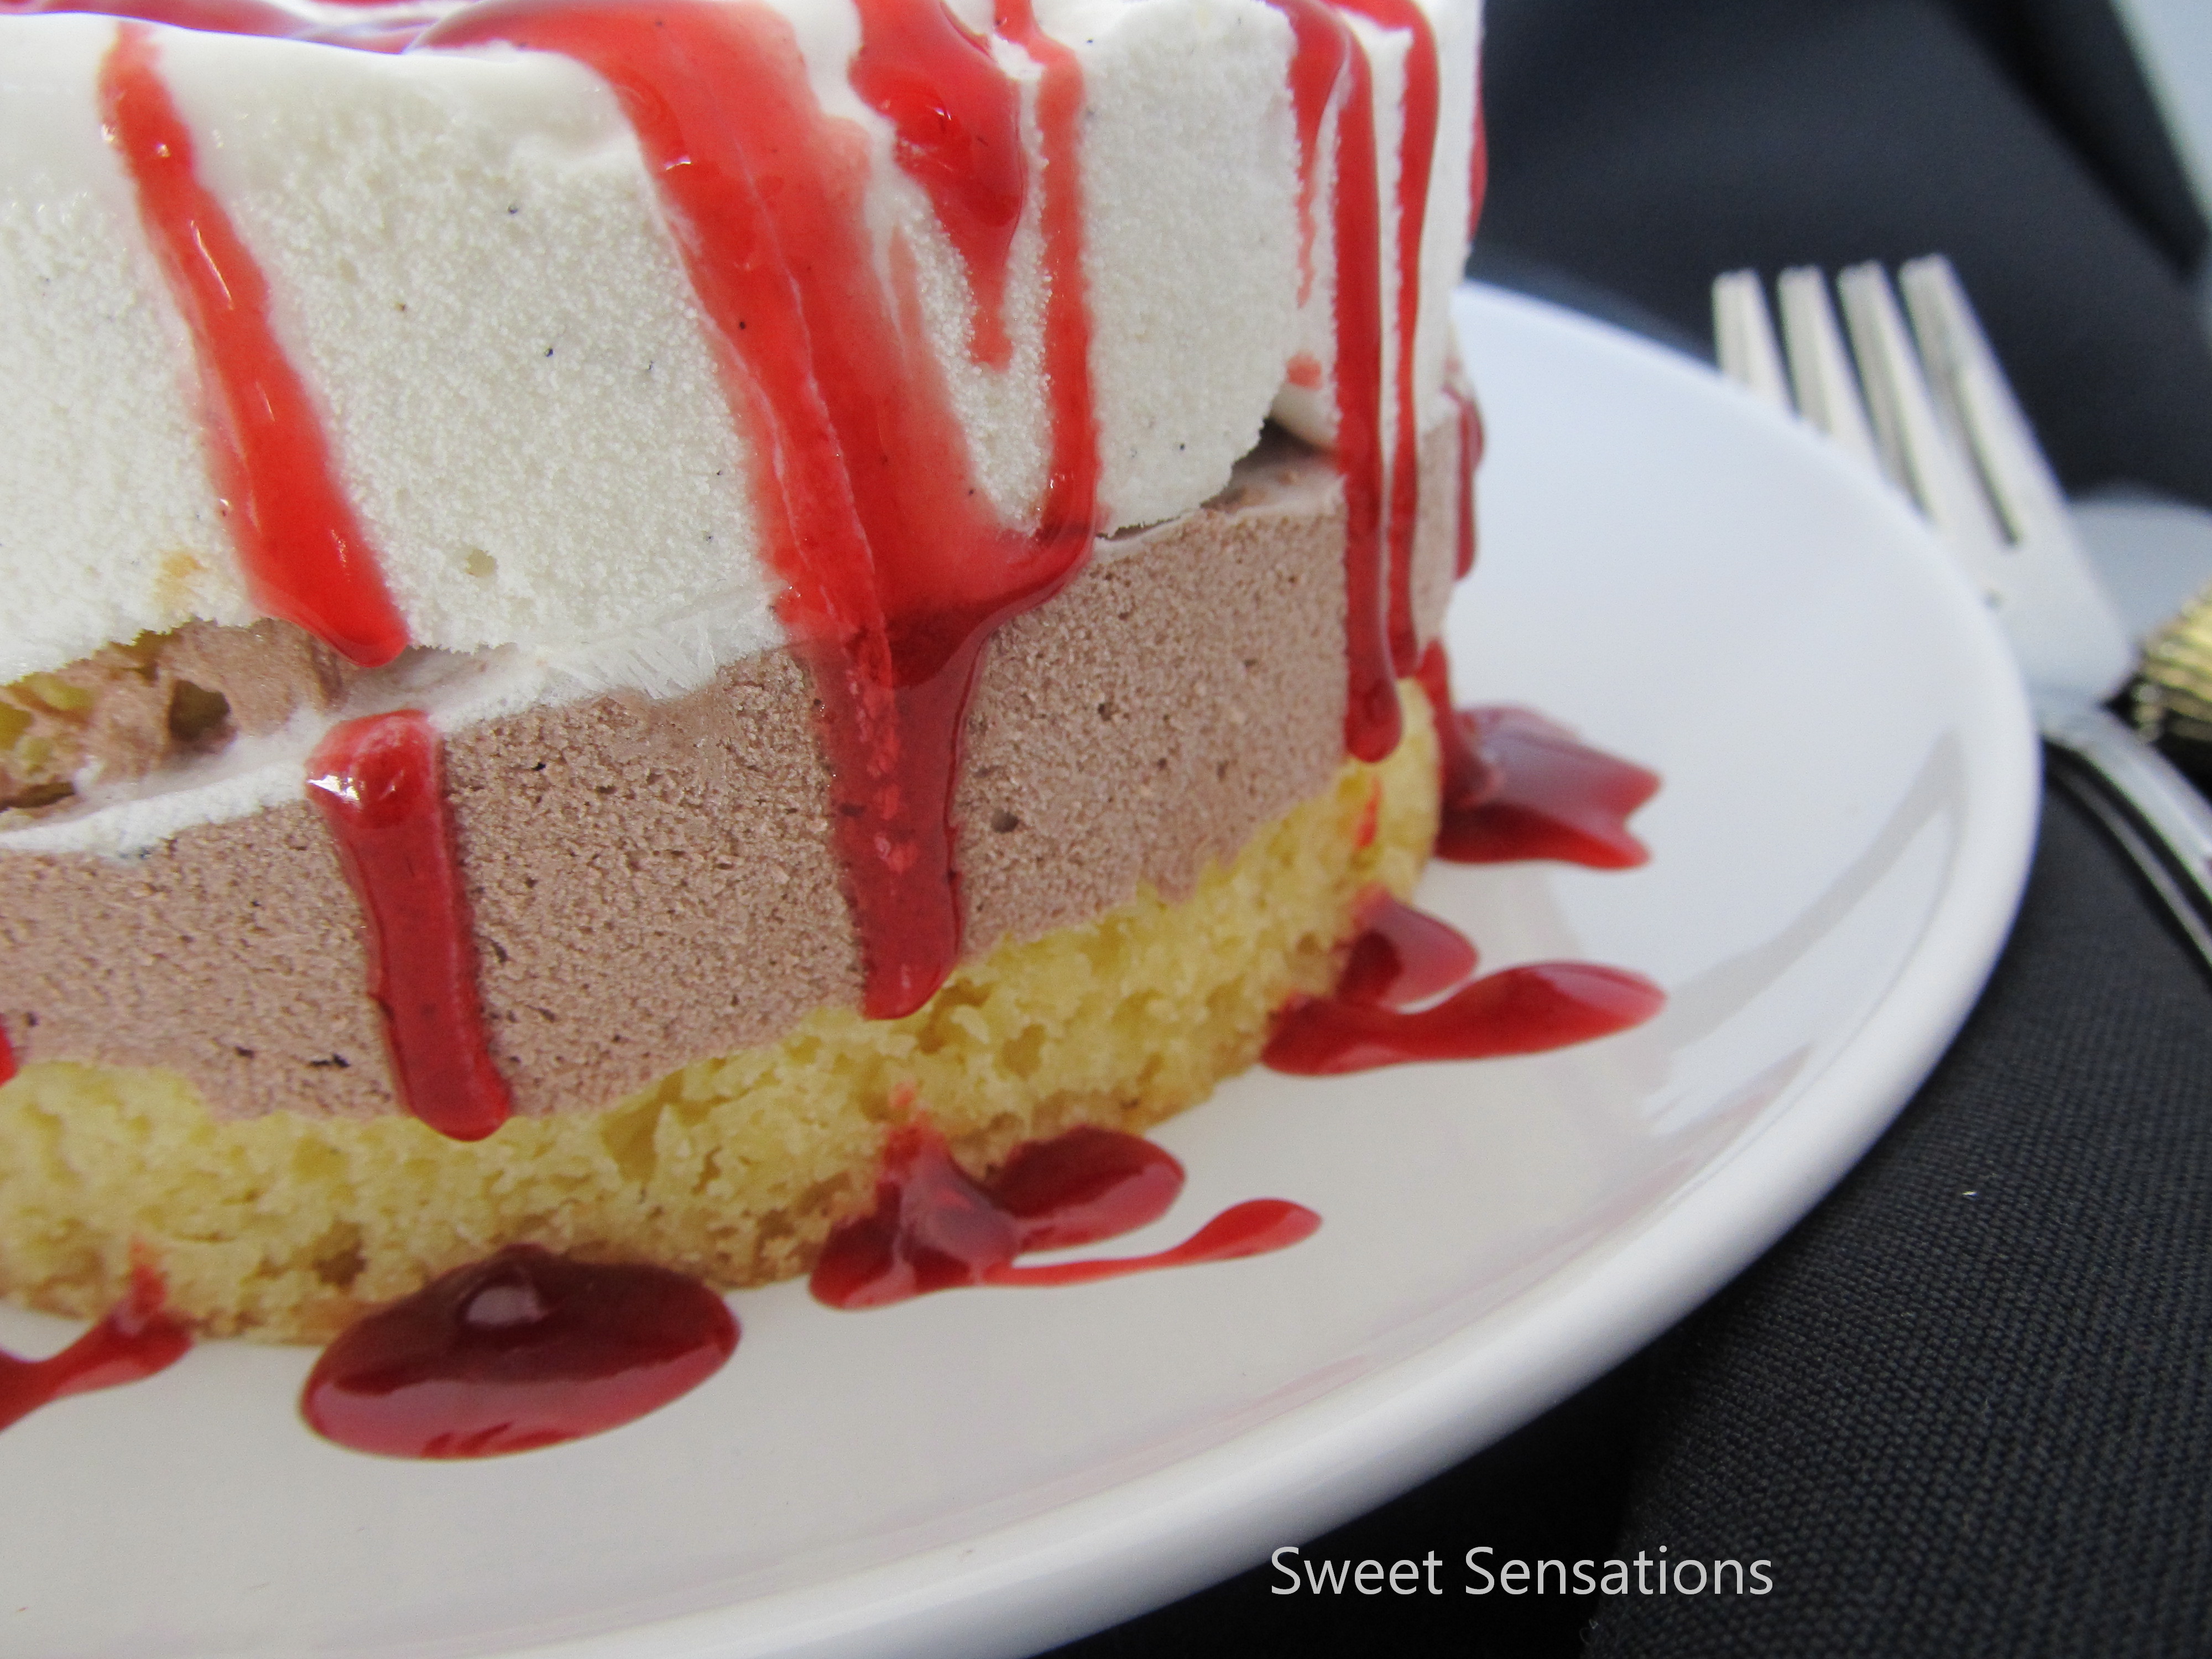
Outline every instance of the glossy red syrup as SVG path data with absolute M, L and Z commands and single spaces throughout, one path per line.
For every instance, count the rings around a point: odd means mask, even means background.
M 1582 744 L 1571 730 L 1528 708 L 1504 706 L 1457 709 L 1438 724 L 1443 774 L 1443 817 L 1435 853 L 1449 861 L 1475 864 L 1544 859 L 1610 870 L 1633 867 L 1648 860 L 1650 852 L 1628 828 L 1627 819 L 1656 793 L 1662 781 L 1657 773 Z M 1448 665 L 1440 643 L 1425 653 L 1419 676 L 1434 708 L 1450 709 Z
M 1004 301 L 1012 246 L 1028 190 L 1018 88 L 994 64 L 988 42 L 971 34 L 943 6 L 902 0 L 859 0 L 863 42 L 851 65 L 851 85 L 866 103 L 890 121 L 896 133 L 897 162 L 928 193 L 939 224 L 960 256 L 969 277 L 975 311 L 971 351 L 979 362 L 1004 368 L 1012 350 L 1004 319 Z
M 152 1376 L 174 1363 L 191 1346 L 188 1331 L 162 1313 L 164 1293 L 159 1273 L 144 1264 L 133 1264 L 131 1292 L 122 1303 L 64 1349 L 44 1360 L 30 1361 L 0 1352 L 0 1429 L 4 1429 L 40 1407 L 66 1396 L 117 1386 Z
M 1407 904 L 1378 886 L 1363 900 L 1358 915 L 1358 925 L 1334 994 L 1337 1000 L 1394 1008 L 1411 1007 L 1462 985 L 1475 972 L 1479 954 L 1471 941 L 1448 923 Z
M 1052 408 L 1048 483 L 1039 529 L 1006 531 L 990 514 L 922 328 L 911 254 L 895 242 L 886 273 L 878 264 L 864 207 L 869 150 L 865 133 L 817 107 L 788 22 L 764 5 L 685 0 L 651 7 L 554 0 L 488 0 L 429 31 L 426 47 L 504 41 L 574 56 L 615 86 L 649 161 L 722 356 L 725 386 L 739 423 L 753 434 L 769 556 L 788 586 L 780 614 L 812 667 L 834 769 L 834 829 L 863 952 L 865 1012 L 895 1018 L 926 1002 L 958 957 L 961 921 L 951 806 L 962 725 L 985 644 L 1000 623 L 1047 599 L 1081 568 L 1095 534 L 1097 453 L 1088 366 L 1090 327 L 1081 258 L 1079 142 L 1081 87 L 1073 61 L 1015 15 L 1001 15 L 1000 30 L 1040 58 L 1041 222 L 1049 289 L 1044 356 Z M 937 0 L 876 0 L 873 28 L 929 33 Z
M 194 140 L 158 74 L 154 33 L 136 22 L 123 25 L 101 64 L 98 85 L 100 119 L 131 180 L 142 222 L 192 339 L 204 386 L 204 415 L 215 479 L 256 607 L 303 627 L 360 665 L 389 661 L 408 644 L 407 629 L 383 581 L 376 556 L 337 477 L 317 408 L 272 331 L 267 283 L 222 207 L 196 176 Z
M 14 1078 L 17 1071 L 17 1061 L 11 1044 L 3 1028 L 0 1028 L 0 1084 L 3 1084 Z
M 1458 710 L 1456 718 L 1494 770 L 1497 786 L 1472 809 L 1447 813 L 1437 845 L 1437 856 L 1460 864 L 1549 860 L 1605 869 L 1630 868 L 1647 861 L 1649 851 L 1628 828 L 1627 818 L 1657 791 L 1659 775 L 1582 744 L 1569 729 L 1524 708 L 1497 707 Z
M 873 1211 L 834 1231 L 814 1270 L 811 1288 L 818 1300 L 841 1310 L 871 1309 L 941 1290 L 971 1285 L 1040 1286 L 1079 1283 L 1260 1253 L 1295 1244 L 1319 1227 L 1318 1216 L 1283 1200 L 1262 1200 L 1231 1206 L 1181 1246 L 1148 1256 L 1023 1266 L 1014 1261 L 1022 1252 L 1088 1244 L 1134 1230 L 1163 1214 L 1182 1188 L 1184 1171 L 1170 1154 L 1139 1137 L 1086 1127 L 1023 1146 L 987 1182 L 961 1170 L 935 1127 L 917 1117 L 896 1127 L 887 1142 Z
M 714 1374 L 735 1351 L 740 1331 L 724 1299 L 697 1281 L 659 1267 L 584 1264 L 524 1244 L 441 1277 L 412 1296 L 358 1320 L 323 1352 L 304 1385 L 300 1408 L 309 1426 L 325 1437 L 357 1451 L 415 1459 L 477 1458 L 543 1448 L 619 1427 L 667 1404 Z
M 1182 1244 L 1144 1256 L 1029 1265 L 1012 1264 L 994 1268 L 984 1281 L 995 1286 L 1048 1288 L 1095 1282 L 1145 1272 L 1221 1262 L 1286 1249 L 1312 1236 L 1321 1226 L 1321 1217 L 1312 1210 L 1287 1200 L 1264 1199 L 1243 1201 L 1220 1212 Z
M 1395 749 L 1401 730 L 1389 624 L 1393 606 L 1387 590 L 1391 570 L 1385 535 L 1389 495 L 1382 428 L 1381 235 L 1371 75 L 1366 58 L 1350 27 L 1324 0 L 1270 0 L 1291 25 L 1294 46 L 1291 76 L 1293 116 L 1299 144 L 1302 216 L 1308 249 L 1318 180 L 1319 140 L 1325 117 L 1340 87 L 1330 208 L 1334 248 L 1335 458 L 1346 498 L 1346 550 L 1347 697 L 1345 747 L 1356 758 L 1376 762 Z
M 1454 707 L 1450 688 L 1449 657 L 1440 640 L 1426 648 L 1418 669 L 1418 676 L 1430 706 L 1439 750 L 1440 791 L 1443 824 L 1460 822 L 1489 799 L 1500 783 L 1498 772 L 1476 740 L 1476 728 Z
M 1085 93 L 1080 68 L 1073 50 L 1046 34 L 1036 24 L 1029 0 L 998 0 L 995 15 L 997 32 L 1022 48 L 1042 70 L 1036 98 L 1042 157 L 1040 216 L 1048 290 L 1043 357 L 1049 402 L 1050 460 L 1039 547 L 1044 552 L 1079 536 L 1083 543 L 1069 576 L 1087 556 L 1097 515 L 1098 433 L 1090 365 L 1092 328 L 1085 277 L 1081 158 Z M 937 0 L 907 0 L 908 3 L 935 3 Z
M 1285 1010 L 1261 1058 L 1276 1072 L 1310 1076 L 1340 1074 L 1420 1060 L 1466 1060 L 1546 1052 L 1627 1030 L 1654 1016 L 1664 1004 L 1664 994 L 1647 978 L 1628 970 L 1595 964 L 1561 962 L 1526 964 L 1478 978 L 1429 1006 L 1410 1010 L 1337 997 L 1299 1000 Z
M 510 1115 L 508 1089 L 490 1059 L 476 976 L 477 957 L 444 787 L 441 741 L 426 717 L 416 710 L 403 710 L 343 723 L 325 737 L 308 763 L 309 795 L 322 814 L 362 912 L 370 994 L 380 1007 L 395 1084 L 407 1109 L 429 1127 L 455 1139 L 475 1140 L 489 1135 Z
M 1420 258 L 1438 128 L 1439 59 L 1432 27 L 1417 0 L 1334 0 L 1336 3 L 1390 31 L 1409 33 L 1397 185 L 1394 402 L 1388 514 L 1388 629 L 1395 674 L 1413 673 L 1419 653 L 1412 611 L 1412 556 L 1419 495 L 1419 423 L 1415 398 L 1415 345 L 1422 289 Z

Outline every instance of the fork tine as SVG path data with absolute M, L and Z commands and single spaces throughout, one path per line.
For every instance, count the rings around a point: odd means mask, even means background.
M 2026 541 L 2032 529 L 2064 521 L 2063 496 L 1948 258 L 1935 254 L 1906 264 L 1899 270 L 1899 283 L 1926 363 L 1940 395 L 1947 395 L 1957 423 L 1981 465 L 1983 479 L 2014 542 Z
M 1984 483 L 2011 532 L 2018 577 L 2006 585 L 2008 627 L 2045 682 L 2067 684 L 2094 696 L 2125 675 L 2134 656 L 2124 626 L 2085 561 L 2061 492 L 1951 265 L 1939 255 L 1904 265 L 1899 274 L 1923 356 L 1938 384 L 1947 387 L 1959 427 L 1973 451 Z
M 1887 273 L 1872 262 L 1845 269 L 1838 277 L 1838 288 L 1876 428 L 1902 459 L 1904 473 L 1923 511 L 1986 594 L 2002 592 L 2002 534 L 1977 477 L 1942 422 L 1908 335 Z
M 1778 283 L 1784 339 L 1798 406 L 1808 419 L 1850 454 L 1906 489 L 1899 458 L 1878 453 L 1856 374 L 1848 357 L 1824 276 L 1817 268 L 1800 267 L 1784 271 Z
M 1712 299 L 1717 351 L 1723 373 L 1771 406 L 1786 414 L 1794 410 L 1763 289 L 1756 271 L 1741 270 L 1723 275 L 1713 281 Z

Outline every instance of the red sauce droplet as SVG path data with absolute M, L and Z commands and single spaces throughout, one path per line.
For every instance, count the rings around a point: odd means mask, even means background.
M 1342 1074 L 1419 1060 L 1468 1060 L 1549 1051 L 1624 1030 L 1650 1018 L 1664 1005 L 1664 994 L 1647 978 L 1623 969 L 1563 961 L 1522 965 L 1479 978 L 1430 1006 L 1409 1011 L 1337 997 L 1297 1000 L 1285 1010 L 1261 1058 L 1276 1072 L 1310 1076 Z
M 1477 806 L 1447 816 L 1436 845 L 1437 855 L 1453 862 L 1481 863 L 1543 859 L 1607 869 L 1632 868 L 1648 860 L 1648 848 L 1628 830 L 1626 819 L 1658 790 L 1659 775 L 1580 743 L 1569 730 L 1525 708 L 1496 707 L 1458 711 L 1457 719 L 1492 766 L 1498 785 Z
M 337 477 L 315 404 L 273 332 L 267 282 L 222 207 L 196 176 L 193 138 L 158 74 L 152 30 L 132 21 L 121 26 L 100 66 L 98 96 L 102 125 L 132 182 L 141 221 L 191 337 L 204 386 L 205 434 L 216 494 L 222 498 L 253 605 L 312 632 L 358 664 L 388 662 L 409 643 L 406 627 L 384 583 L 374 552 Z
M 476 976 L 476 952 L 445 794 L 441 742 L 425 715 L 412 709 L 344 722 L 329 732 L 308 761 L 309 794 L 321 812 L 362 912 L 370 994 L 380 1007 L 395 1084 L 407 1109 L 432 1128 L 456 1139 L 472 1140 L 491 1134 L 510 1115 L 508 1090 L 489 1056 Z
M 1528 708 L 1504 706 L 1453 710 L 1449 699 L 1448 664 L 1440 643 L 1425 653 L 1419 677 L 1433 708 L 1449 712 L 1438 722 L 1444 808 L 1435 854 L 1449 861 L 1474 864 L 1546 859 L 1607 870 L 1633 867 L 1648 860 L 1649 851 L 1627 827 L 1627 819 L 1656 793 L 1662 781 L 1657 773 L 1582 744 L 1571 730 Z
M 1321 1216 L 1304 1206 L 1284 1200 L 1265 1199 L 1243 1201 L 1219 1213 L 1182 1244 L 1145 1256 L 1024 1266 L 1008 1263 L 988 1270 L 983 1282 L 1000 1286 L 1044 1288 L 1089 1283 L 1167 1268 L 1215 1263 L 1286 1249 L 1312 1236 L 1321 1227 Z
M 1133 1231 L 1163 1215 L 1183 1186 L 1183 1170 L 1170 1153 L 1141 1138 L 1086 1126 L 1019 1148 L 990 1179 L 978 1180 L 960 1169 L 938 1130 L 923 1118 L 896 1125 L 887 1140 L 873 1210 L 835 1229 L 815 1268 L 810 1287 L 818 1300 L 844 1310 L 880 1306 L 939 1290 L 976 1285 L 1036 1285 L 1077 1283 L 1279 1249 L 1309 1236 L 1320 1223 L 1311 1212 L 1279 1200 L 1256 1200 L 1226 1211 L 1180 1247 L 1144 1257 L 1018 1267 L 1014 1258 L 1025 1251 L 1086 1244 Z
M 1419 419 L 1413 374 L 1422 283 L 1420 252 L 1437 135 L 1439 64 L 1432 28 L 1415 0 L 1334 0 L 1387 29 L 1410 33 L 1398 169 L 1395 311 L 1390 353 L 1394 392 L 1388 449 L 1384 418 L 1383 240 L 1377 179 L 1372 76 L 1364 46 L 1328 0 L 1270 0 L 1291 24 L 1294 43 L 1291 84 L 1300 164 L 1301 303 L 1310 290 L 1320 131 L 1332 103 L 1338 109 L 1332 181 L 1337 463 L 1346 496 L 1347 751 L 1361 760 L 1377 761 L 1395 748 L 1401 731 L 1395 679 L 1414 671 L 1418 652 L 1412 605 L 1412 558 L 1419 501 Z M 1295 362 L 1289 378 L 1304 386 Z
M 991 516 L 922 325 L 912 252 L 895 238 L 884 274 L 865 210 L 867 136 L 817 106 L 789 22 L 764 5 L 681 0 L 650 8 L 548 0 L 493 0 L 461 11 L 423 37 L 429 46 L 501 41 L 574 56 L 615 86 L 653 170 L 722 359 L 725 386 L 738 422 L 752 435 L 769 558 L 788 585 L 779 612 L 813 672 L 832 765 L 835 834 L 862 951 L 866 1013 L 895 1018 L 927 1001 L 957 958 L 962 929 L 951 801 L 965 711 L 988 638 L 1003 621 L 1050 598 L 1081 568 L 1095 537 L 1097 445 L 1088 369 L 1090 325 L 1082 262 L 1079 143 L 1082 86 L 1074 60 L 1010 3 L 999 25 L 1044 66 L 1036 102 L 1042 151 L 1040 215 L 1048 291 L 1044 358 L 1052 408 L 1048 483 L 1040 526 L 1030 533 L 1006 529 Z M 927 33 L 939 0 L 872 0 L 872 31 L 904 15 L 903 32 Z M 961 107 L 988 112 L 994 100 L 967 87 Z M 988 61 L 979 52 L 961 71 L 972 79 Z
M 1331 204 L 1335 271 L 1333 306 L 1336 415 L 1335 457 L 1346 498 L 1346 560 L 1347 691 L 1346 748 L 1356 758 L 1377 762 L 1395 749 L 1401 730 L 1389 620 L 1393 611 L 1386 520 L 1391 496 L 1382 430 L 1381 238 L 1371 73 L 1364 52 L 1350 27 L 1323 0 L 1270 0 L 1291 24 L 1294 45 L 1291 78 L 1294 120 L 1300 147 L 1302 223 L 1310 228 L 1322 125 L 1333 100 L 1338 103 Z
M 0 1027 L 0 1084 L 4 1084 L 15 1077 L 18 1068 L 13 1047 L 3 1027 Z
M 997 1206 L 989 1192 L 955 1163 L 939 1132 L 924 1120 L 913 1120 L 893 1127 L 886 1144 L 877 1186 L 875 1207 L 869 1214 L 844 1222 L 833 1231 L 813 1270 L 809 1286 L 816 1298 L 839 1310 L 859 1310 L 889 1304 L 939 1290 L 981 1283 L 988 1268 L 1011 1261 L 1020 1249 L 1020 1224 Z
M 970 34 L 945 7 L 902 0 L 859 0 L 863 42 L 851 65 L 851 82 L 857 94 L 895 126 L 898 163 L 930 196 L 938 220 L 966 267 L 975 309 L 971 354 L 987 366 L 1002 369 L 1011 359 L 1012 343 L 1004 322 L 1004 301 L 1012 249 L 1026 195 L 1026 160 L 1020 133 L 1020 92 L 992 60 L 988 43 Z
M 1410 33 L 1404 70 L 1403 118 L 1397 173 L 1397 287 L 1395 316 L 1394 414 L 1388 523 L 1388 628 L 1395 674 L 1413 674 L 1419 653 L 1412 604 L 1412 558 L 1419 497 L 1419 423 L 1415 392 L 1417 325 L 1422 297 L 1421 253 L 1438 127 L 1439 59 L 1432 27 L 1417 0 L 1334 0 L 1336 3 L 1389 30 Z
M 1092 328 L 1085 265 L 1081 138 L 1085 112 L 1081 69 L 1072 49 L 1045 33 L 1036 22 L 1029 0 L 998 0 L 996 27 L 1042 67 L 1036 100 L 1042 154 L 1040 216 L 1048 295 L 1044 329 L 1044 366 L 1050 407 L 1051 454 L 1039 550 L 1050 554 L 1054 544 L 1079 537 L 1083 544 L 1075 559 L 1086 558 L 1097 520 L 1098 432 L 1090 367 Z
M 1462 984 L 1474 971 L 1479 962 L 1476 946 L 1450 924 L 1401 902 L 1378 886 L 1363 899 L 1358 914 L 1359 929 L 1353 938 L 1334 995 L 1339 1000 L 1394 1008 L 1410 1007 Z
M 319 1358 L 301 1393 L 301 1413 L 316 1433 L 355 1450 L 412 1459 L 476 1458 L 533 1449 L 602 1432 L 640 1418 L 688 1392 L 722 1367 L 738 1342 L 738 1326 L 722 1297 L 694 1279 L 655 1266 L 585 1264 L 521 1244 L 441 1278 L 407 1298 L 361 1318 Z
M 1085 1126 L 1019 1146 L 987 1184 L 993 1203 L 1017 1223 L 1020 1251 L 1075 1247 L 1120 1236 L 1164 1215 L 1182 1188 L 1185 1175 L 1178 1161 L 1161 1147 L 1139 1136 Z
M 159 1273 L 145 1263 L 133 1262 L 131 1291 L 125 1300 L 64 1350 L 45 1359 L 32 1362 L 0 1352 L 0 1430 L 40 1407 L 61 1398 L 141 1380 L 172 1365 L 191 1345 L 188 1331 L 163 1313 L 164 1291 Z
M 1444 644 L 1437 641 L 1425 650 L 1417 673 L 1431 708 L 1439 750 L 1440 796 L 1443 823 L 1449 824 L 1465 817 L 1490 798 L 1499 784 L 1496 769 L 1474 740 L 1471 726 L 1459 717 L 1451 700 L 1449 659 Z

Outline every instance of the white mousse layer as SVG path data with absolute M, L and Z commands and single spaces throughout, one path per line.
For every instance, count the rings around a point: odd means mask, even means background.
M 160 30 L 160 72 L 197 140 L 198 169 L 269 276 L 276 333 L 319 403 L 337 461 L 416 643 L 458 651 L 507 644 L 556 653 L 712 610 L 749 620 L 715 638 L 718 656 L 780 642 L 749 489 L 748 444 L 720 391 L 701 317 L 637 144 L 611 90 L 570 59 L 505 50 L 377 55 L 318 44 Z M 94 81 L 117 25 L 100 17 L 56 15 L 0 19 L 0 582 L 9 595 L 0 680 L 61 665 L 144 629 L 253 616 L 208 472 L 191 345 L 147 242 L 127 177 L 100 129 Z M 1285 389 L 1293 357 L 1332 362 L 1333 254 L 1323 187 L 1310 289 L 1302 308 L 1288 24 L 1265 0 L 1040 0 L 1039 22 L 1079 56 L 1088 101 L 1081 161 L 1106 528 L 1156 521 L 1193 508 L 1221 488 L 1270 410 L 1318 441 L 1331 436 L 1334 391 Z M 868 128 L 878 161 L 872 214 L 920 253 L 925 316 L 985 488 L 1010 520 L 1035 512 L 1045 470 L 1042 246 L 1032 201 L 1007 298 L 1013 361 L 996 374 L 972 361 L 967 279 L 921 191 L 892 165 L 889 130 L 852 96 L 844 71 L 859 27 L 848 0 L 775 0 L 793 17 L 823 107 Z M 1425 423 L 1443 381 L 1449 294 L 1464 251 L 1477 0 L 1426 0 L 1443 53 L 1441 137 L 1430 197 L 1416 390 Z M 1407 39 L 1361 26 L 1373 49 L 1386 240 L 1392 246 Z M 1036 68 L 1001 42 L 1000 62 L 1030 77 Z

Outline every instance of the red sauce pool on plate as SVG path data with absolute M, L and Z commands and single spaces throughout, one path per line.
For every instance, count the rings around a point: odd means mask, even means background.
M 737 1347 L 739 1328 L 724 1298 L 695 1279 L 657 1266 L 587 1264 L 523 1244 L 441 1277 L 418 1292 L 357 1321 L 325 1351 L 308 1377 L 300 1402 L 303 1418 L 321 1436 L 356 1450 L 409 1459 L 472 1459 L 541 1448 L 605 1431 L 640 1418 L 686 1393 L 718 1370 Z
M 1340 1000 L 1392 1007 L 1410 1007 L 1462 984 L 1474 974 L 1478 960 L 1476 947 L 1460 932 L 1441 920 L 1407 904 L 1378 887 L 1361 901 L 1358 927 L 1334 994 Z
M 1014 1259 L 1024 1251 L 1082 1245 L 1133 1231 L 1162 1215 L 1183 1187 L 1184 1171 L 1170 1153 L 1139 1137 L 1086 1126 L 1023 1146 L 990 1179 L 978 1180 L 960 1169 L 936 1127 L 919 1117 L 895 1127 L 887 1143 L 873 1211 L 839 1225 L 826 1244 L 810 1283 L 816 1298 L 842 1310 L 878 1307 L 940 1290 L 971 1285 L 1044 1286 L 1082 1283 L 1170 1267 L 1224 1261 L 1285 1248 L 1310 1236 L 1321 1224 L 1313 1212 L 1281 1200 L 1259 1200 L 1231 1206 L 1180 1246 L 1152 1255 L 1021 1266 Z
M 1575 961 L 1522 964 L 1473 980 L 1428 1007 L 1405 1009 L 1334 997 L 1304 1000 L 1285 1009 L 1263 1054 L 1263 1062 L 1275 1071 L 1298 1075 L 1334 1075 L 1416 1061 L 1475 1060 L 1547 1052 L 1626 1030 L 1653 1017 L 1664 1005 L 1664 994 L 1651 981 L 1630 970 Z
M 125 1300 L 69 1346 L 49 1358 L 34 1362 L 0 1352 L 0 1429 L 4 1429 L 43 1406 L 66 1396 L 118 1386 L 152 1376 L 174 1363 L 192 1345 L 189 1332 L 162 1312 L 164 1290 L 158 1273 L 141 1264 L 133 1267 L 131 1291 Z
M 1630 970 L 1580 962 L 1547 962 L 1520 965 L 1477 978 L 1475 946 L 1449 924 L 1377 891 L 1363 902 L 1361 930 L 1354 935 L 1337 989 L 1330 997 L 1297 999 L 1281 1012 L 1261 1059 L 1269 1068 L 1291 1075 L 1335 1075 L 1423 1060 L 1468 1060 L 1544 1052 L 1613 1034 L 1648 1020 L 1664 1006 L 1664 994 L 1651 981 Z
M 1448 661 L 1441 643 L 1430 647 L 1419 665 L 1419 679 L 1437 716 L 1443 814 L 1435 854 L 1450 862 L 1486 863 L 1546 860 L 1606 869 L 1632 868 L 1648 860 L 1649 851 L 1628 828 L 1627 819 L 1656 793 L 1662 782 L 1658 773 L 1582 744 L 1571 730 L 1529 708 L 1510 706 L 1455 708 L 1450 702 Z

